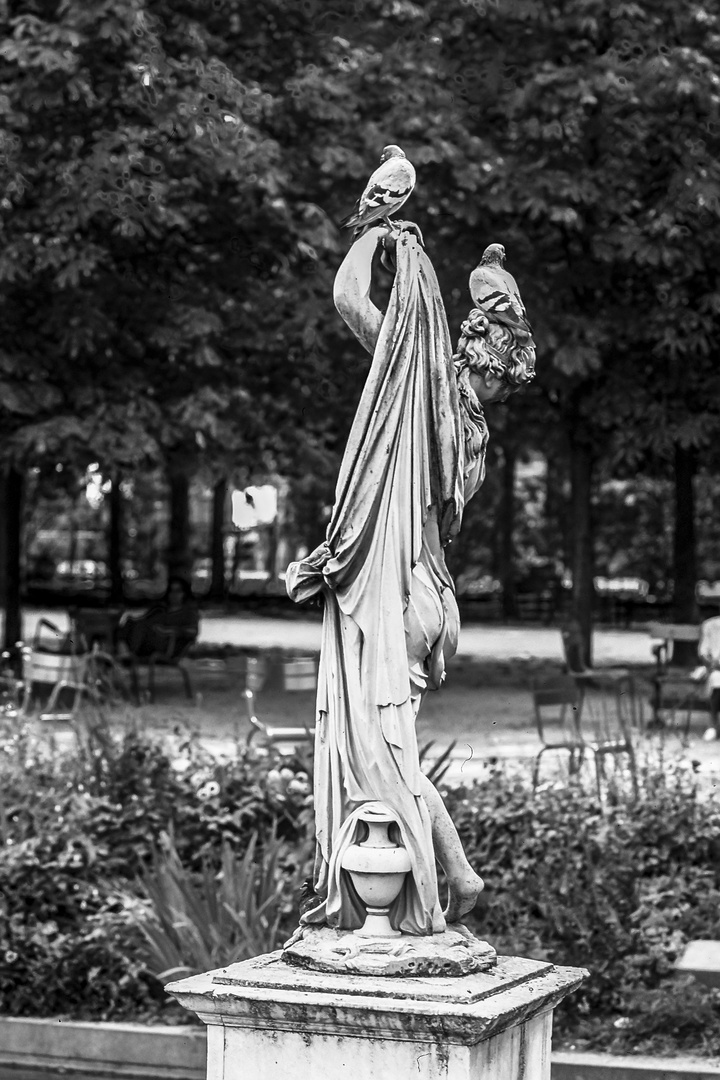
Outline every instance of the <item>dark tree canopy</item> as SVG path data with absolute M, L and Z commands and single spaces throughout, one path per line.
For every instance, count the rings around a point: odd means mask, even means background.
M 234 0 L 60 0 L 15 2 L 6 5 L 0 55 L 1 158 L 0 225 L 0 456 L 4 462 L 89 456 L 128 468 L 160 460 L 188 470 L 204 464 L 217 475 L 283 472 L 314 508 L 325 503 L 367 365 L 332 309 L 332 279 L 347 242 L 336 224 L 356 199 L 386 142 L 399 142 L 418 169 L 418 187 L 403 213 L 418 221 L 441 280 L 451 326 L 457 328 L 470 304 L 467 277 L 487 243 L 502 240 L 528 307 L 538 346 L 538 386 L 521 407 L 513 400 L 496 424 L 506 444 L 574 455 L 578 485 L 591 491 L 593 470 L 670 475 L 679 452 L 716 464 L 720 411 L 717 276 L 720 258 L 720 12 L 695 2 L 576 0 L 531 1 L 369 0 L 365 4 Z

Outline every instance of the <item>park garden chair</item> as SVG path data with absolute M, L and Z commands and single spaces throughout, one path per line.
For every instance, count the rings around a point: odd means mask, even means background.
M 672 727 L 678 714 L 684 717 L 684 735 L 687 739 L 693 710 L 709 710 L 709 702 L 702 683 L 693 675 L 701 662 L 697 651 L 702 632 L 701 626 L 692 624 L 666 624 L 650 622 L 647 630 L 656 643 L 651 646 L 656 663 L 652 679 L 653 689 L 651 699 L 653 727 Z
M 155 702 L 156 684 L 156 667 L 166 667 L 174 669 L 180 673 L 187 699 L 195 701 L 195 696 L 188 664 L 188 656 L 197 639 L 197 634 L 191 635 L 174 630 L 155 627 L 155 633 L 162 636 L 165 642 L 164 647 L 156 650 L 147 655 L 137 655 L 129 650 L 120 657 L 121 662 L 129 666 L 133 697 L 136 703 L 140 704 L 142 697 L 140 686 L 140 668 L 147 667 L 147 700 L 151 703 Z
M 106 653 L 114 656 L 117 651 L 117 636 L 123 609 L 119 607 L 84 607 L 77 606 L 69 608 L 69 615 L 73 630 L 82 637 L 88 648 L 92 649 L 94 645 Z
M 38 711 L 40 720 L 74 720 L 83 703 L 102 704 L 122 693 L 122 673 L 111 654 L 98 648 L 96 642 L 91 649 L 72 623 L 69 631 L 65 632 L 50 620 L 44 618 L 39 620 L 31 644 L 22 647 L 22 698 L 21 713 L 26 716 L 33 708 L 38 697 L 47 695 L 47 703 Z
M 580 719 L 582 707 L 582 694 L 572 678 L 565 676 L 533 683 L 532 688 L 533 709 L 537 730 L 542 746 L 535 758 L 533 766 L 533 790 L 537 787 L 543 754 L 551 751 L 567 751 L 569 755 L 569 771 L 571 775 L 578 772 L 585 749 L 580 727 Z
M 615 707 L 601 712 L 587 709 L 587 690 L 579 687 L 573 676 L 567 675 L 534 683 L 532 689 L 533 705 L 537 729 L 543 745 L 535 759 L 533 770 L 533 789 L 537 787 L 542 756 L 548 751 L 567 751 L 569 755 L 569 773 L 573 775 L 579 772 L 586 754 L 590 754 L 593 760 L 598 797 L 603 802 L 603 784 L 606 779 L 605 761 L 608 756 L 627 758 L 635 796 L 638 792 L 637 771 L 632 728 L 622 707 L 614 697 L 609 700 Z
M 561 627 L 561 637 L 566 668 L 568 673 L 574 680 L 584 699 L 590 692 L 596 690 L 609 695 L 614 699 L 618 713 L 622 712 L 632 727 L 641 728 L 641 708 L 637 691 L 637 677 L 627 666 L 609 666 L 598 669 L 586 667 L 583 658 L 583 644 L 580 626 L 572 620 Z
M 256 736 L 260 735 L 264 746 L 278 748 L 282 753 L 286 748 L 291 753 L 313 741 L 315 733 L 314 723 L 288 725 L 268 723 L 258 718 L 256 711 L 256 694 L 264 688 L 268 682 L 280 684 L 285 691 L 293 692 L 313 690 L 317 684 L 317 663 L 315 657 L 289 657 L 278 659 L 265 656 L 247 656 L 246 664 L 244 696 L 248 726 L 245 744 L 250 746 Z M 236 733 L 236 741 L 240 742 L 239 729 Z

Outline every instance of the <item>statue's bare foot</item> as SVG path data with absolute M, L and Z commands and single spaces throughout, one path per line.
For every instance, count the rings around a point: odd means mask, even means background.
M 303 938 L 308 928 L 307 926 L 301 924 L 292 934 L 290 938 L 283 944 L 282 949 L 288 949 Z
M 461 877 L 448 881 L 448 903 L 444 912 L 445 919 L 448 924 L 453 924 L 457 922 L 466 914 L 474 908 L 478 897 L 484 886 L 483 880 L 470 867 Z

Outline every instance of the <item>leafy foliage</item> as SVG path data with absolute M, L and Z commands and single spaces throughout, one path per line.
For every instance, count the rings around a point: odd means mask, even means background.
M 14 450 L 57 447 L 78 437 L 133 460 L 164 445 L 216 458 L 234 446 L 294 467 L 293 443 L 314 455 L 341 435 L 358 388 L 343 359 L 356 354 L 327 305 L 341 241 L 336 224 L 391 131 L 420 169 L 412 207 L 429 240 L 455 324 L 467 309 L 466 274 L 489 239 L 502 235 L 533 312 L 547 390 L 565 394 L 583 384 L 581 419 L 612 426 L 623 408 L 622 432 L 643 431 L 645 439 L 706 440 L 716 424 L 710 396 L 698 398 L 705 377 L 711 377 L 717 314 L 714 291 L 720 188 L 718 159 L 717 16 L 692 3 L 681 10 L 670 0 L 604 7 L 579 0 L 549 5 L 400 4 L 374 0 L 363 7 L 341 0 L 329 12 L 319 4 L 168 5 L 164 0 L 88 5 L 70 0 L 52 5 L 14 4 L 0 56 L 6 125 L 2 280 L 5 340 L 17 343 L 3 358 L 6 424 L 19 435 Z M 646 389 L 654 404 L 627 389 Z
M 163 982 L 228 965 L 278 948 L 282 943 L 287 926 L 296 918 L 295 903 L 300 884 L 298 876 L 303 867 L 292 862 L 293 854 L 287 844 L 272 838 L 258 851 L 258 834 L 254 832 L 240 860 L 228 841 L 223 841 L 218 874 L 207 860 L 199 876 L 191 874 L 183 865 L 170 838 L 164 835 L 152 866 L 142 874 L 141 888 L 149 900 L 145 910 L 136 912 L 137 924 L 145 940 L 144 957 L 148 970 Z
M 0 51 L 0 73 L 6 121 L 0 282 L 4 339 L 14 344 L 2 357 L 4 456 L 67 455 L 77 446 L 90 445 L 101 460 L 137 465 L 167 453 L 228 464 L 251 445 L 264 468 L 272 467 L 289 422 L 296 442 L 304 441 L 272 364 L 286 364 L 295 337 L 312 335 L 307 316 L 313 306 L 313 278 L 305 273 L 299 289 L 305 294 L 302 322 L 297 319 L 298 288 L 287 289 L 302 264 L 313 266 L 329 241 L 321 210 L 302 200 L 288 200 L 288 174 L 269 126 L 279 101 L 251 76 L 237 76 L 227 64 L 227 21 L 188 5 L 105 3 L 89 6 L 67 0 L 35 11 L 35 4 L 17 4 Z M 239 18 L 228 29 L 238 40 Z
M 720 1011 L 717 998 L 673 973 L 673 965 L 689 939 L 720 937 L 720 851 L 718 844 L 720 817 L 714 797 L 700 790 L 692 771 L 661 761 L 646 761 L 640 779 L 640 798 L 634 803 L 628 786 L 617 788 L 604 812 L 593 794 L 581 784 L 545 784 L 530 798 L 526 778 L 494 770 L 479 786 L 449 789 L 445 797 L 472 864 L 479 867 L 488 881 L 478 929 L 502 951 L 590 968 L 591 979 L 559 1009 L 557 1031 L 577 1044 L 622 1050 L 677 1052 L 702 1047 L 715 1054 L 720 1043 Z M 658 1012 L 653 1020 L 650 1002 Z
M 191 741 L 179 740 L 172 753 L 132 731 L 118 737 L 100 725 L 84 737 L 74 754 L 59 754 L 51 746 L 42 754 L 23 732 L 5 735 L 0 778 L 0 1010 L 16 1015 L 79 1015 L 100 1019 L 156 1015 L 168 1007 L 143 953 L 148 943 L 139 926 L 140 898 L 128 895 L 132 884 L 151 873 L 163 835 L 173 835 L 187 871 L 202 881 L 206 866 L 228 864 L 232 853 L 241 862 L 249 847 L 258 856 L 257 843 L 267 849 L 268 875 L 272 877 L 272 852 L 282 842 L 284 852 L 296 849 L 308 832 L 307 786 L 267 783 L 269 761 L 248 752 L 226 770 L 215 766 Z M 280 909 L 285 920 L 281 934 L 294 928 L 288 910 L 295 907 L 292 874 L 276 910 L 265 910 L 271 928 Z M 170 888 L 172 865 L 167 863 L 164 883 Z M 239 892 L 237 912 L 246 910 Z M 255 942 L 261 929 L 252 927 Z
M 165 458 L 187 473 L 202 464 L 217 474 L 286 475 L 298 502 L 296 538 L 313 547 L 366 367 L 331 307 L 332 279 L 344 246 L 336 221 L 351 206 L 383 143 L 399 140 L 419 169 L 412 205 L 440 277 L 452 327 L 467 312 L 467 273 L 488 241 L 503 239 L 526 300 L 538 341 L 538 386 L 493 426 L 505 439 L 564 458 L 582 447 L 615 471 L 670 471 L 674 446 L 696 447 L 716 463 L 718 439 L 717 278 L 720 218 L 720 101 L 714 73 L 718 59 L 718 14 L 699 4 L 657 0 L 604 5 L 594 0 L 507 4 L 378 0 L 289 5 L 282 0 L 204 4 L 150 0 L 108 2 L 13 0 L 0 49 L 0 90 L 3 105 L 0 284 L 0 458 L 18 460 L 83 456 L 132 469 Z
M 305 761 L 278 762 L 247 753 L 220 767 L 205 757 L 191 740 L 164 748 L 131 732 L 88 753 L 41 755 L 17 737 L 3 740 L 0 868 L 0 1010 L 13 1015 L 60 1015 L 84 1018 L 182 1018 L 157 981 L 181 971 L 213 968 L 273 947 L 290 934 L 296 922 L 299 882 L 310 875 L 313 856 L 312 808 Z M 717 1053 L 720 1046 L 720 1008 L 717 995 L 673 974 L 673 963 L 689 939 L 720 937 L 720 817 L 715 798 L 691 771 L 658 759 L 645 761 L 637 801 L 619 780 L 603 809 L 584 782 L 543 784 L 533 796 L 526 772 L 493 767 L 475 784 L 443 789 L 470 860 L 483 875 L 487 887 L 467 924 L 501 951 L 590 968 L 591 980 L 557 1010 L 556 1031 L 562 1043 L 620 1051 Z

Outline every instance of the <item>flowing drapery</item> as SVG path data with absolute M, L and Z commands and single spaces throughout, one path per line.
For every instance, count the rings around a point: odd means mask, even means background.
M 288 593 L 298 601 L 323 590 L 325 607 L 318 687 L 315 780 L 316 830 L 321 859 L 316 888 L 321 900 L 303 919 L 350 929 L 362 925 L 365 911 L 340 863 L 342 852 L 354 830 L 354 812 L 366 801 L 380 801 L 396 815 L 411 861 L 411 873 L 391 912 L 392 924 L 404 932 L 426 934 L 445 929 L 438 898 L 430 819 L 421 791 L 415 719 L 423 689 L 438 686 L 444 672 L 444 654 L 454 652 L 459 625 L 452 583 L 444 563 L 443 543 L 459 529 L 466 480 L 467 413 L 461 413 L 448 327 L 434 271 L 415 235 L 404 231 L 397 239 L 395 283 L 340 470 L 334 508 L 325 544 L 306 560 L 291 565 L 287 577 Z M 486 435 L 481 425 L 482 450 Z

